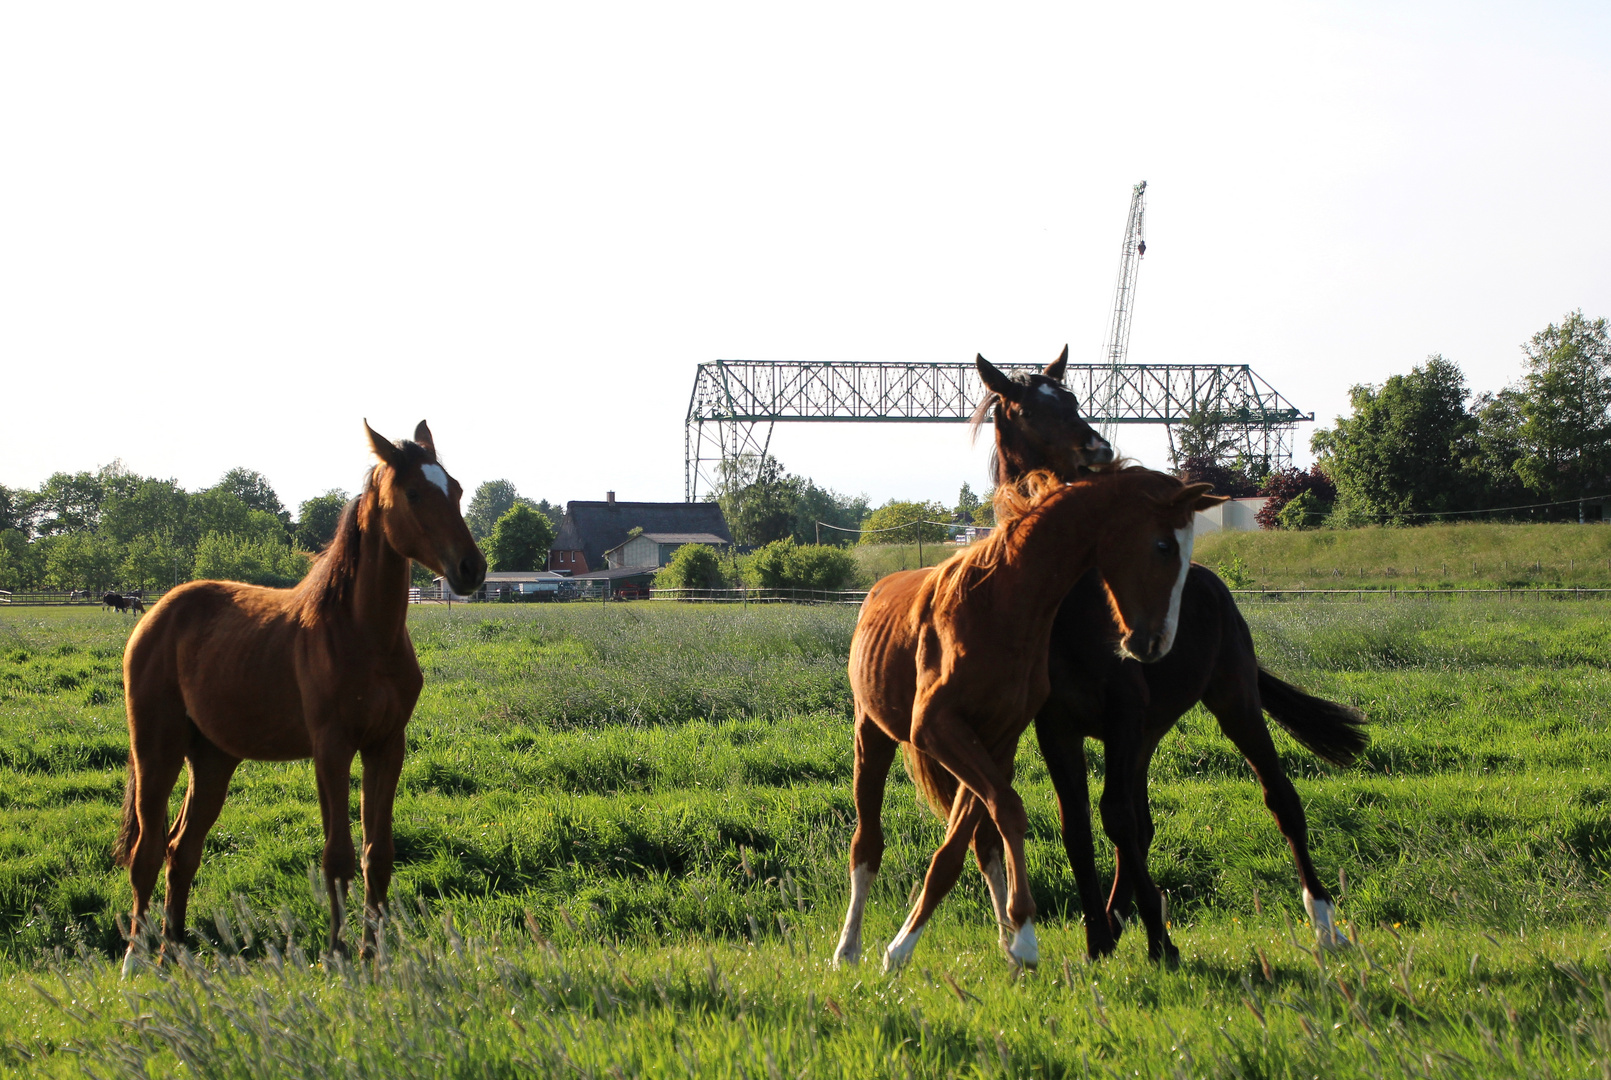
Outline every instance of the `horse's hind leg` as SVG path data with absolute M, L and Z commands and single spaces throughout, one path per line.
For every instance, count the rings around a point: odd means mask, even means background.
M 850 858 L 850 900 L 840 940 L 833 956 L 834 966 L 857 963 L 860 957 L 863 914 L 872 883 L 880 868 L 885 844 L 881 824 L 881 812 L 888 774 L 899 745 L 868 716 L 859 712 L 856 722 L 853 790 L 858 824 L 852 840 Z
M 987 884 L 998 931 L 999 942 L 1004 949 L 1010 948 L 1013 932 L 1008 914 L 1009 888 L 1004 867 L 1004 843 L 999 832 L 988 816 L 982 816 L 975 828 L 972 846 L 979 869 Z
M 1088 956 L 1095 959 L 1115 951 L 1116 941 L 1110 924 L 1096 867 L 1088 783 L 1088 764 L 1084 747 L 1084 737 L 1054 718 L 1036 721 L 1037 738 L 1056 792 L 1064 848 L 1076 880 L 1085 926 Z
M 183 942 L 190 892 L 202 855 L 206 836 L 221 811 L 231 778 L 240 760 L 224 752 L 196 730 L 187 756 L 190 774 L 188 790 L 168 842 L 165 936 L 168 942 L 177 945 Z
M 134 692 L 129 697 L 128 710 L 131 741 L 128 787 L 125 800 L 123 834 L 118 843 L 118 856 L 128 867 L 133 900 L 128 951 L 124 963 L 124 974 L 129 974 L 143 942 L 155 884 L 164 861 L 168 841 L 167 814 L 169 797 L 184 761 L 190 728 L 181 703 L 162 700 L 162 696 Z
M 1223 731 L 1245 757 L 1264 790 L 1264 801 L 1293 852 L 1303 891 L 1303 902 L 1322 946 L 1347 945 L 1349 940 L 1335 927 L 1335 906 L 1312 861 L 1308 846 L 1306 818 L 1300 798 L 1282 768 L 1265 720 L 1257 689 L 1257 666 L 1251 662 L 1237 665 L 1240 670 L 1232 677 L 1217 677 L 1202 702 L 1215 715 Z

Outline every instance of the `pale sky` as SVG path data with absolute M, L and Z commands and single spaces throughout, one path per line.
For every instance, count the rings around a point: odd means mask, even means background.
M 1132 362 L 1244 362 L 1324 423 L 1346 408 L 1348 386 L 1405 371 L 1435 351 L 1461 364 L 1475 390 L 1494 390 L 1519 376 L 1522 341 L 1572 309 L 1611 316 L 1611 7 L 1601 4 L 760 4 L 182 5 L 8 4 L 0 17 L 0 359 L 7 410 L 0 432 L 0 483 L 15 487 L 111 461 L 197 489 L 239 464 L 265 472 L 288 506 L 334 486 L 352 490 L 367 462 L 361 419 L 394 438 L 427 417 L 449 470 L 466 486 L 505 476 L 532 498 L 680 500 L 684 417 L 697 363 L 714 359 L 1050 362 L 1067 341 L 1076 363 L 1100 360 L 1131 185 L 1149 181 L 1147 231 L 1130 354 Z M 780 425 L 772 446 L 786 467 L 848 493 L 952 501 L 962 480 L 984 487 L 984 454 L 958 425 Z M 1161 431 L 1127 428 L 1120 449 L 1163 466 Z

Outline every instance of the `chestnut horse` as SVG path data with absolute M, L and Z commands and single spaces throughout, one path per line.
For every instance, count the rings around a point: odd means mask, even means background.
M 1254 652 L 1250 631 L 1223 582 L 1208 568 L 1192 563 L 1182 595 L 1177 643 L 1166 660 L 1146 667 L 1126 660 L 1110 645 L 1121 632 L 1108 614 L 1100 578 L 1089 573 L 1076 584 L 1058 613 L 1051 640 L 1051 695 L 1035 719 L 1036 735 L 1057 793 L 1065 848 L 1078 884 L 1090 956 L 1097 957 L 1113 951 L 1133 896 L 1148 932 L 1150 956 L 1178 960 L 1146 862 L 1154 831 L 1147 791 L 1147 771 L 1159 742 L 1191 707 L 1201 701 L 1249 763 L 1264 790 L 1265 801 L 1293 853 L 1304 902 L 1321 945 L 1347 944 L 1334 922 L 1334 901 L 1311 860 L 1303 804 L 1283 770 L 1262 713 L 1267 712 L 1301 744 L 1331 764 L 1350 765 L 1368 744 L 1363 719 L 1354 709 L 1307 694 L 1263 669 Z M 1080 462 L 1069 468 L 1069 454 L 1040 454 L 1037 448 L 1075 423 L 1066 415 L 1052 422 L 1013 407 L 1024 386 L 986 380 L 995 397 L 982 402 L 976 424 L 993 404 L 997 438 L 993 464 L 998 485 L 1047 467 L 1069 480 L 1086 471 Z M 1112 894 L 1103 907 L 1092 842 L 1084 738 L 1103 741 L 1106 777 L 1100 806 L 1106 833 L 1115 844 L 1116 872 Z M 955 780 L 934 769 L 932 788 L 938 813 L 955 791 Z M 999 850 L 1000 838 L 982 830 L 974 848 L 983 868 Z M 1003 903 L 998 882 L 987 875 L 998 911 Z
M 439 464 L 431 432 L 422 420 L 411 441 L 389 442 L 364 424 L 379 463 L 342 514 L 335 536 L 300 585 L 285 590 L 221 581 L 194 581 L 168 592 L 141 622 L 125 648 L 124 671 L 131 749 L 122 828 L 113 856 L 128 868 L 135 902 L 125 972 L 132 969 L 159 868 L 167 864 L 165 939 L 181 942 L 189 896 L 206 835 L 222 808 L 230 780 L 241 760 L 293 760 L 313 757 L 324 832 L 323 870 L 331 907 L 330 948 L 341 949 L 345 891 L 355 876 L 355 863 L 349 816 L 349 775 L 355 753 L 363 759 L 361 807 L 365 904 L 364 950 L 372 948 L 374 923 L 383 915 L 393 866 L 392 807 L 405 749 L 404 731 L 423 683 L 406 626 L 411 558 L 436 571 L 460 594 L 472 594 L 484 579 L 486 564 L 459 512 L 462 489 Z M 176 824 L 167 826 L 168 799 L 182 765 L 189 762 L 189 784 Z
M 1187 485 L 1161 473 L 1132 469 L 1091 476 L 1064 486 L 1050 471 L 1031 474 L 1021 485 L 997 489 L 998 526 L 989 538 L 934 568 L 892 574 L 875 584 L 863 605 L 851 647 L 849 670 L 855 705 L 854 795 L 858 819 L 850 856 L 851 898 L 834 963 L 858 961 L 863 909 L 884 848 L 880 814 L 886 779 L 898 745 L 964 785 L 951 803 L 946 837 L 930 864 L 921 895 L 884 959 L 886 970 L 905 963 L 938 903 L 955 883 L 975 830 L 995 832 L 1005 841 L 1006 921 L 1012 931 L 1007 953 L 1019 965 L 1039 962 L 1023 847 L 1028 818 L 1011 782 L 1018 739 L 1050 692 L 1046 659 L 1052 622 L 1062 598 L 1083 573 L 1095 567 L 1105 580 L 1104 594 L 1122 627 L 1121 648 L 1145 662 L 1160 659 L 1172 646 L 1181 587 L 1189 564 L 1191 514 L 1224 500 L 1207 494 L 1209 484 Z

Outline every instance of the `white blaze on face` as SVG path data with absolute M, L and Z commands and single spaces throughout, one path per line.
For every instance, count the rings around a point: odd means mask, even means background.
M 1180 555 L 1180 565 L 1177 576 L 1171 595 L 1170 603 L 1163 631 L 1162 652 L 1167 653 L 1172 646 L 1177 630 L 1179 613 L 1184 586 L 1191 562 L 1194 539 L 1193 526 L 1189 524 L 1183 528 L 1174 530 Z
M 1039 385 L 1038 389 L 1040 393 L 1053 401 L 1057 401 L 1059 396 L 1057 392 L 1052 386 L 1043 383 Z
M 421 473 L 428 481 L 441 490 L 444 495 L 449 495 L 448 477 L 441 465 L 433 464 L 421 465 Z

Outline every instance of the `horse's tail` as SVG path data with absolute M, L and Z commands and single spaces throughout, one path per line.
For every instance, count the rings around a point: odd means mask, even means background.
M 1352 765 L 1368 745 L 1369 737 L 1365 729 L 1366 720 L 1362 714 L 1348 706 L 1313 696 L 1278 678 L 1260 666 L 1258 670 L 1258 685 L 1264 709 L 1299 743 L 1324 760 L 1340 766 Z
M 137 787 L 134 763 L 131 755 L 128 768 L 122 814 L 122 824 L 111 850 L 112 859 L 115 865 L 126 867 L 130 865 L 134 848 L 139 836 L 139 827 L 137 813 Z
M 953 775 L 932 757 L 917 749 L 910 743 L 902 743 L 902 749 L 907 771 L 920 796 L 941 820 L 948 820 L 959 782 Z

